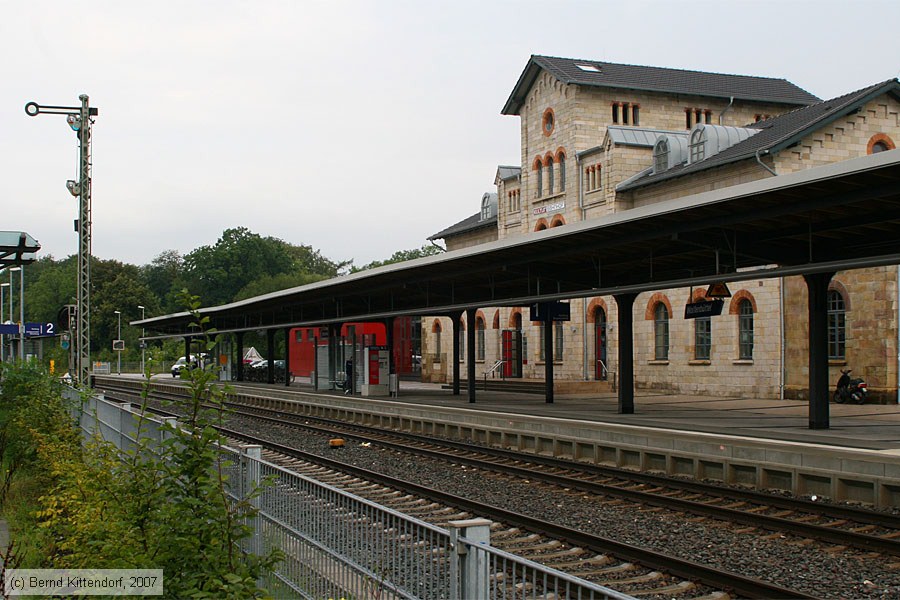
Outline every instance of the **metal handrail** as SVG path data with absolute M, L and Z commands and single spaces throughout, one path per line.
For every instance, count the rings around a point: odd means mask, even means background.
M 503 359 L 498 359 L 493 365 L 492 367 L 485 372 L 485 378 L 488 374 L 492 374 L 493 378 L 493 373 L 497 371 L 499 367 L 506 363 L 507 361 Z

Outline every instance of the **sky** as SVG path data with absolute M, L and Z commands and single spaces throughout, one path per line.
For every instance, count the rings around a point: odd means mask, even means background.
M 77 202 L 64 187 L 67 179 L 77 179 L 78 142 L 61 115 L 26 116 L 25 103 L 77 106 L 82 93 L 100 110 L 93 128 L 93 256 L 144 266 L 168 249 L 185 254 L 202 245 L 213 245 L 225 229 L 236 227 L 315 248 L 329 259 L 362 265 L 426 243 L 427 237 L 479 211 L 481 195 L 492 190 L 497 165 L 520 165 L 519 118 L 499 114 L 531 54 L 784 78 L 825 100 L 900 75 L 900 53 L 896 41 L 900 4 L 895 0 L 782 0 L 763 2 L 746 0 L 474 1 L 157 0 L 153 2 L 56 0 L 29 2 L 1 0 L 0 174 L 4 183 L 0 230 L 26 231 L 43 245 L 39 255 L 60 259 L 77 252 Z

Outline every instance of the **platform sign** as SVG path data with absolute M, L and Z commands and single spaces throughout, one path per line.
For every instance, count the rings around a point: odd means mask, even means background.
M 49 322 L 45 323 L 29 322 L 25 322 L 25 337 L 53 336 L 56 335 L 56 325 Z
M 19 325 L 14 323 L 7 323 L 5 324 L 0 324 L 0 334 L 7 335 L 19 335 Z
M 721 300 L 712 300 L 686 304 L 685 307 L 684 318 L 687 319 L 707 317 L 721 315 L 724 302 Z
M 569 302 L 543 302 L 530 305 L 530 320 L 534 322 L 544 321 L 545 311 L 549 310 L 550 318 L 551 321 L 568 321 L 571 319 L 570 306 Z

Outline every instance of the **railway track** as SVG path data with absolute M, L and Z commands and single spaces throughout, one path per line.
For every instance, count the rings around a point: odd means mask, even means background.
M 504 549 L 622 592 L 645 597 L 721 598 L 752 597 L 811 598 L 805 593 L 683 559 L 552 523 L 533 517 L 385 475 L 234 430 L 224 430 L 223 434 L 237 440 L 264 445 L 268 459 L 398 510 L 438 525 L 475 515 L 495 520 L 491 543 Z M 292 418 L 279 410 L 264 417 L 284 425 Z M 135 397 L 107 388 L 107 396 L 133 402 Z M 470 466 L 478 465 L 476 457 L 456 454 L 448 459 L 459 462 L 463 457 Z M 553 485 L 571 485 L 566 474 L 558 475 Z M 317 427 L 317 433 L 332 436 L 335 430 Z M 448 461 L 447 447 L 427 451 L 443 453 L 442 459 Z M 535 479 L 534 469 L 527 469 L 528 478 Z M 470 455 L 479 453 L 469 448 L 463 450 Z M 395 451 L 409 451 L 407 446 Z M 488 467 L 496 472 L 498 465 Z
M 374 442 L 393 451 L 411 453 L 437 460 L 446 461 L 595 495 L 732 523 L 745 528 L 760 529 L 893 556 L 900 556 L 900 517 L 896 514 L 722 486 L 570 461 L 549 457 L 401 432 L 389 431 L 327 419 L 296 415 L 283 411 L 228 402 L 234 414 L 298 428 L 327 437 L 343 437 L 364 442 Z

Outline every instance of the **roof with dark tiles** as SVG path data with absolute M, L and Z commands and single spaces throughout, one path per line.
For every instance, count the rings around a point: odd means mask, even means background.
M 756 157 L 757 153 L 775 153 L 794 144 L 814 130 L 823 127 L 852 112 L 871 100 L 886 93 L 891 93 L 900 99 L 900 84 L 897 79 L 891 79 L 835 98 L 797 109 L 769 119 L 748 125 L 747 127 L 761 129 L 759 133 L 699 162 L 679 165 L 660 173 L 651 174 L 635 179 L 617 187 L 617 191 L 626 191 L 738 161 Z
M 439 239 L 444 239 L 453 236 L 471 232 L 479 229 L 489 227 L 496 228 L 498 218 L 494 216 L 481 221 L 481 213 L 479 212 L 425 239 L 432 241 Z
M 725 99 L 732 98 L 748 101 L 768 102 L 789 105 L 806 105 L 817 102 L 819 98 L 785 79 L 695 71 L 658 67 L 611 63 L 599 61 L 532 55 L 501 112 L 508 115 L 517 115 L 531 87 L 541 71 L 545 70 L 563 83 L 592 87 L 616 88 L 645 91 L 712 97 Z M 598 70 L 584 70 L 579 65 Z

